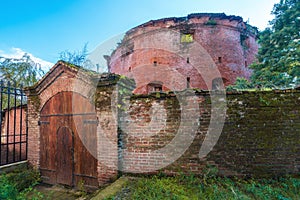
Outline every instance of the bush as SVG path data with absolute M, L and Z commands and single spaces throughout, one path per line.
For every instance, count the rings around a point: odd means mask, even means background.
M 40 180 L 40 176 L 38 171 L 33 169 L 18 169 L 11 173 L 1 175 L 0 178 L 0 199 L 15 200 L 19 200 L 28 199 L 27 197 L 30 192 L 31 194 L 30 199 L 42 199 L 43 197 L 40 193 L 33 189 L 33 185 L 34 186 L 38 184 Z
M 8 181 L 14 185 L 18 191 L 21 191 L 27 188 L 32 187 L 38 184 L 40 180 L 40 175 L 38 171 L 33 169 L 23 170 L 25 169 L 20 169 L 8 174 L 7 177 Z
M 218 24 L 217 23 L 215 20 L 209 20 L 204 24 L 206 25 L 210 25 L 214 26 Z
M 233 84 L 235 85 L 231 85 L 226 88 L 229 91 L 238 90 L 242 90 L 253 89 L 254 87 L 251 82 L 250 83 L 247 79 L 239 77 L 235 80 L 237 81 Z
M 0 199 L 17 199 L 18 193 L 18 191 L 13 184 L 10 183 L 6 175 L 2 175 L 0 181 Z

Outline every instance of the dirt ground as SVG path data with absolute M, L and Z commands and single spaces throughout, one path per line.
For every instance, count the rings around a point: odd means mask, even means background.
M 69 189 L 59 185 L 50 186 L 52 185 L 40 184 L 34 188 L 44 196 L 44 200 L 54 200 L 52 199 L 59 200 L 100 200 L 105 199 L 109 197 L 114 196 L 119 192 L 121 191 L 121 196 L 119 195 L 118 194 L 116 199 L 122 199 L 123 192 L 124 194 L 127 192 L 122 190 L 123 186 L 124 186 L 129 182 L 130 178 L 126 177 L 122 176 L 124 177 L 121 177 L 113 183 L 93 193 L 88 193 L 81 191 L 80 191 L 73 189 Z
M 69 189 L 62 186 L 57 185 L 53 186 L 42 184 L 39 185 L 34 188 L 39 192 L 43 194 L 45 198 L 43 199 L 48 200 L 53 200 L 51 199 L 60 200 L 86 200 L 91 199 L 92 194 L 88 194 L 84 192 L 73 190 L 75 189 Z

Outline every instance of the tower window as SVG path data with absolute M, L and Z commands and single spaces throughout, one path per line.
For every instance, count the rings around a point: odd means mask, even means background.
M 190 63 L 189 57 L 187 57 L 187 61 L 185 62 Z
M 190 88 L 190 77 L 187 77 L 187 88 Z
M 160 92 L 163 91 L 163 83 L 159 81 L 154 81 L 152 82 L 147 85 L 147 89 L 148 93 L 156 92 Z
M 161 92 L 162 90 L 162 86 L 155 86 L 154 89 L 155 92 Z
M 157 61 L 154 61 L 153 64 L 155 66 L 157 66 Z
M 222 57 L 218 57 L 218 62 L 221 63 L 222 63 Z
M 193 42 L 194 38 L 193 34 L 191 33 L 182 33 L 181 35 L 180 42 L 183 43 L 189 43 Z

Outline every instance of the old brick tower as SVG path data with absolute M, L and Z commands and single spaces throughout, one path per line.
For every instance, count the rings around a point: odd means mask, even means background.
M 201 13 L 199 14 L 191 14 L 186 17 L 176 18 L 168 18 L 150 21 L 144 24 L 138 26 L 128 31 L 119 45 L 111 55 L 105 57 L 108 60 L 110 72 L 128 76 L 134 79 L 136 83 L 135 93 L 149 93 L 155 91 L 182 90 L 188 87 L 204 89 L 216 89 L 234 83 L 237 77 L 242 77 L 249 78 L 251 71 L 248 67 L 255 59 L 255 56 L 258 50 L 258 45 L 256 41 L 257 29 L 244 22 L 242 18 L 238 16 L 228 16 L 223 13 Z

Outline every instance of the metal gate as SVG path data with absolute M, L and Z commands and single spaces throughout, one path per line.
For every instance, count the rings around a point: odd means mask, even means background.
M 11 85 L 11 82 L 4 83 L 1 79 L 0 84 L 0 122 L 1 126 L 0 133 L 0 143 L 1 141 L 0 150 L 0 166 L 27 160 L 27 121 L 26 112 L 27 104 L 26 106 L 27 99 L 22 87 L 18 88 L 15 83 Z

